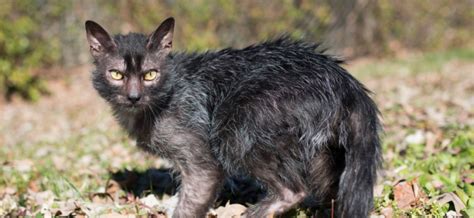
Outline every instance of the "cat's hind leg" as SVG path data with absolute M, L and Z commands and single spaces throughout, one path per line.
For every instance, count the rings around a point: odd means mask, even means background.
M 307 195 L 307 189 L 302 180 L 294 168 L 290 167 L 290 165 L 294 166 L 291 160 L 278 158 L 275 156 L 267 156 L 267 161 L 259 164 L 255 164 L 252 172 L 253 176 L 267 188 L 267 196 L 256 204 L 248 208 L 244 215 L 246 217 L 266 217 L 276 215 L 280 215 L 286 212 L 290 209 L 298 205 Z
M 296 192 L 284 187 L 275 188 L 277 187 L 269 188 L 267 196 L 256 204 L 248 208 L 246 212 L 244 213 L 244 217 L 270 217 L 276 215 L 280 215 L 299 204 L 306 196 L 306 194 L 304 191 Z

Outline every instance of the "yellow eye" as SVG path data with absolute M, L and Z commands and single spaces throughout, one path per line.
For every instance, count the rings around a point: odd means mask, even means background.
M 144 75 L 144 80 L 148 81 L 152 81 L 152 80 L 156 79 L 157 75 L 158 75 L 157 71 L 153 70 L 149 71 Z
M 122 80 L 124 76 L 123 75 L 121 72 L 113 70 L 114 71 L 110 71 L 110 76 L 111 74 L 112 79 L 117 80 Z

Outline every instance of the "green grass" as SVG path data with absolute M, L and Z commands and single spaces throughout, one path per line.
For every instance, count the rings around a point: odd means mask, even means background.
M 433 154 L 428 154 L 425 152 L 426 144 L 410 144 L 402 151 L 390 145 L 385 144 L 384 149 L 386 154 L 390 150 L 395 150 L 396 154 L 389 162 L 385 162 L 385 169 L 400 169 L 397 174 L 400 178 L 404 178 L 409 181 L 416 179 L 417 182 L 430 199 L 443 193 L 454 192 L 466 206 L 465 213 L 470 214 L 474 213 L 474 186 L 462 180 L 468 178 L 474 180 L 473 168 L 474 164 L 474 129 L 469 128 L 464 130 L 455 130 L 451 133 L 453 140 L 446 146 L 438 145 L 434 148 L 438 151 Z M 395 209 L 396 216 L 407 216 L 411 217 L 433 215 L 436 217 L 443 216 L 448 210 L 451 205 L 440 205 L 435 202 L 424 202 L 422 207 L 413 208 L 408 210 Z M 396 202 L 394 202 L 392 184 L 385 184 L 383 196 L 376 198 L 376 211 L 389 206 L 397 208 Z
M 442 71 L 444 66 L 454 60 L 461 61 L 474 61 L 474 48 L 459 48 L 446 51 L 433 52 L 414 55 L 410 55 L 410 57 L 383 59 L 371 62 L 371 63 L 362 65 L 354 68 L 352 73 L 364 77 L 380 77 L 395 74 L 411 75 L 416 74 L 423 73 L 438 72 Z
M 363 64 L 354 66 L 351 70 L 366 83 L 375 82 L 375 86 L 370 88 L 376 93 L 375 97 L 384 117 L 386 130 L 383 148 L 385 161 L 384 166 L 385 173 L 378 186 L 384 190 L 375 200 L 375 213 L 379 214 L 388 208 L 392 208 L 394 217 L 420 217 L 427 216 L 442 217 L 449 210 L 453 210 L 453 205 L 447 204 L 441 205 L 430 200 L 424 201 L 409 209 L 399 209 L 394 197 L 394 183 L 401 179 L 417 182 L 429 199 L 444 193 L 454 192 L 466 206 L 464 214 L 474 214 L 474 185 L 470 181 L 474 181 L 474 130 L 472 126 L 472 113 L 466 117 L 461 116 L 466 110 L 459 105 L 440 100 L 436 90 L 461 101 L 468 101 L 472 94 L 472 86 L 464 82 L 466 76 L 462 73 L 473 69 L 474 49 L 465 48 L 448 51 L 415 55 L 408 58 L 373 60 Z M 0 216 L 22 208 L 29 211 L 33 216 L 39 214 L 42 204 L 37 201 L 37 193 L 49 192 L 54 198 L 54 205 L 58 205 L 72 199 L 85 204 L 92 204 L 90 193 L 103 193 L 111 172 L 127 169 L 143 171 L 151 167 L 156 167 L 155 157 L 147 158 L 111 120 L 111 114 L 104 113 L 82 115 L 82 108 L 72 108 L 68 115 L 61 115 L 70 122 L 76 123 L 78 127 L 46 140 L 34 140 L 27 138 L 18 138 L 14 132 L 8 132 L 10 125 L 25 122 L 20 119 L 8 124 L 0 124 L 0 135 L 16 143 L 0 145 Z M 43 123 L 32 123 L 33 132 L 41 125 L 52 125 L 48 119 L 54 118 L 60 115 L 36 113 L 43 107 L 50 107 L 39 102 L 23 108 L 19 106 L 17 116 L 26 113 L 32 113 L 36 116 L 45 116 Z M 137 204 L 115 202 L 97 213 L 121 212 L 147 214 L 146 209 Z M 404 141 L 409 135 L 418 131 L 440 133 L 440 138 L 428 149 L 426 140 L 420 143 L 408 143 Z M 406 105 L 398 101 L 400 94 L 395 87 L 399 85 L 412 86 L 420 89 L 413 92 L 414 97 L 408 103 L 413 111 L 406 111 Z M 426 114 L 426 107 L 436 108 L 447 124 L 437 124 L 434 119 Z M 17 207 L 10 211 L 7 200 L 2 199 L 3 195 L 12 197 Z M 293 210 L 293 216 L 303 217 L 305 211 Z M 435 85 L 426 80 L 426 76 L 436 76 Z M 54 104 L 66 104 L 60 97 Z M 43 129 L 39 128 L 39 135 L 49 133 Z M 462 72 L 455 71 L 459 63 L 462 68 Z M 98 122 L 86 122 L 82 116 Z M 381 80 L 392 84 L 379 84 Z M 98 108 L 93 110 L 105 111 L 105 108 Z M 409 123 L 403 122 L 404 118 L 409 119 Z M 100 127 L 104 121 L 106 128 Z M 407 81 L 414 82 L 407 85 Z M 125 196 L 123 190 L 120 195 Z

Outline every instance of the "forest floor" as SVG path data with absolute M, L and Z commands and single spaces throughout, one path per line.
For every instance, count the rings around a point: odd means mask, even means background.
M 149 155 L 137 149 L 115 122 L 107 105 L 94 91 L 89 80 L 90 66 L 66 70 L 60 78 L 48 82 L 51 94 L 31 104 L 17 99 L 10 103 L 0 102 L 0 217 L 29 215 L 46 218 L 52 215 L 99 216 L 145 216 L 153 214 L 159 217 L 171 212 L 176 201 L 172 194 L 176 188 L 176 183 L 165 169 L 171 166 L 166 161 Z M 343 65 L 374 92 L 373 96 L 380 108 L 385 131 L 383 135 L 384 167 L 375 190 L 376 197 L 374 217 L 415 217 L 429 215 L 436 217 L 459 214 L 474 217 L 474 48 L 433 53 L 415 54 L 411 53 L 401 57 L 385 59 L 359 59 Z M 250 204 L 263 195 L 263 190 L 250 180 L 234 180 L 227 184 L 219 201 L 223 206 L 216 205 L 210 216 L 229 217 L 234 214 L 239 214 Z M 309 217 L 307 210 L 300 208 L 286 215 L 296 217 Z

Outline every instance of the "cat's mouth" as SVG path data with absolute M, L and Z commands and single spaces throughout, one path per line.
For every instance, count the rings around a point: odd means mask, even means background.
M 143 112 L 147 107 L 145 105 L 137 104 L 123 104 L 119 105 L 122 111 L 125 111 L 129 113 L 134 113 Z
M 118 106 L 124 110 L 126 110 L 130 112 L 136 112 L 141 111 L 147 108 L 148 106 L 148 105 L 145 101 L 139 100 L 141 101 L 130 101 L 127 99 L 122 97 L 118 97 L 116 100 L 116 102 L 117 106 Z

